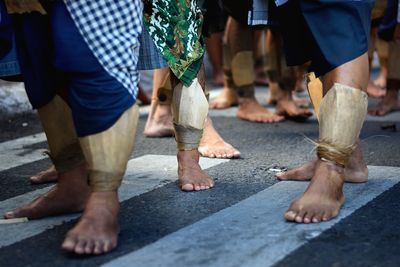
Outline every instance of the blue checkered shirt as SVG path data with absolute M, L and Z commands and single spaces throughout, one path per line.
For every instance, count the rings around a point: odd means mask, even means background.
M 121 83 L 130 92 L 133 97 L 137 96 L 139 75 L 137 69 L 140 42 L 139 37 L 142 30 L 142 17 L 143 5 L 142 0 L 64 0 L 67 7 L 77 27 L 93 53 L 107 72 Z

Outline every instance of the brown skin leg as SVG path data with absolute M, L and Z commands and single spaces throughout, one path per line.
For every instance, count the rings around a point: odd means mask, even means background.
M 30 177 L 30 180 L 32 184 L 39 184 L 55 182 L 57 181 L 58 175 L 57 171 L 55 169 L 54 164 L 47 169 L 47 170 L 39 172 L 39 173 Z
M 119 225 L 118 221 L 119 209 L 118 192 L 92 192 L 88 200 L 84 211 L 79 221 L 72 230 L 68 232 L 63 242 L 62 247 L 64 250 L 78 254 L 93 254 L 97 255 L 107 253 L 109 252 L 117 246 L 117 242 L 119 230 Z
M 283 46 L 283 42 L 280 31 L 270 30 L 268 41 L 269 55 L 270 91 L 269 98 L 269 102 L 276 102 L 277 106 L 277 114 L 284 116 L 289 119 L 293 119 L 302 121 L 313 115 L 309 109 L 299 107 L 294 101 L 292 95 L 296 87 L 297 79 L 296 72 L 296 68 L 287 66 L 284 60 Z
M 158 90 L 163 84 L 164 78 L 169 72 L 169 68 L 164 68 L 162 69 L 158 69 L 154 71 L 153 85 L 153 89 L 151 105 L 150 110 L 144 131 L 145 136 L 150 137 L 169 137 L 174 135 L 174 131 L 172 121 L 172 115 L 170 105 L 160 105 L 157 99 Z
M 224 41 L 227 45 L 229 47 L 230 51 L 233 56 L 240 52 L 253 50 L 253 34 L 252 29 L 244 25 L 239 24 L 237 21 L 230 17 L 228 20 L 227 25 L 225 32 Z M 246 97 L 238 96 L 238 100 L 239 106 L 237 113 L 237 117 L 244 120 L 255 122 L 270 123 L 282 121 L 285 118 L 276 114 L 268 110 L 260 105 L 256 99 L 254 95 Z M 229 104 L 229 99 L 223 99 L 222 95 L 216 100 L 220 103 L 223 102 Z M 213 103 L 212 102 L 212 107 L 219 106 Z M 245 42 L 242 40 L 249 40 Z
M 178 176 L 181 190 L 187 192 L 205 190 L 209 189 L 214 186 L 214 182 L 212 178 L 205 173 L 201 168 L 199 164 L 200 153 L 199 153 L 198 149 L 186 150 L 181 149 L 177 151 L 178 171 Z M 198 74 L 197 78 L 199 83 L 204 91 L 205 85 L 205 79 L 204 68 L 202 68 Z M 172 86 L 174 87 L 179 81 L 172 75 Z
M 398 111 L 400 110 L 400 102 L 398 99 L 399 93 L 399 89 L 394 89 L 396 90 L 388 90 L 386 94 L 378 105 L 378 106 L 369 109 L 368 112 L 370 115 L 377 116 L 383 116 L 391 112 Z
M 8 219 L 23 217 L 27 217 L 30 219 L 37 219 L 45 217 L 63 214 L 79 212 L 83 210 L 86 204 L 90 191 L 87 182 L 87 173 L 86 164 L 79 165 L 81 166 L 76 167 L 71 170 L 58 175 L 58 182 L 50 191 L 34 200 L 30 203 L 22 207 L 6 213 L 4 217 Z
M 211 118 L 208 116 L 205 124 L 203 136 L 200 143 L 199 151 L 203 157 L 232 158 L 240 157 L 240 152 L 228 143 L 226 143 L 213 126 Z M 174 131 L 172 121 L 172 116 L 171 107 L 168 105 L 159 105 L 157 100 L 153 100 L 151 110 L 146 124 L 144 134 L 149 137 L 164 137 L 174 135 Z M 161 85 L 165 77 L 168 73 L 170 69 L 161 69 L 155 71 L 153 95 L 153 99 L 157 99 L 157 90 Z M 204 84 L 204 78 L 199 76 L 199 78 Z M 204 72 L 200 72 L 200 75 L 204 76 Z
M 207 37 L 206 40 L 206 45 L 207 51 L 211 64 L 213 68 L 213 82 L 214 84 L 219 86 L 223 85 L 224 81 L 224 78 L 222 64 L 222 33 L 214 33 Z
M 234 90 L 234 86 L 228 76 L 224 75 L 223 83 L 224 87 L 222 92 L 214 99 L 211 100 L 209 104 L 210 109 L 226 109 L 232 106 L 236 106 L 238 103 L 238 98 L 236 93 Z M 224 57 L 224 62 L 223 67 L 225 72 L 230 73 L 231 73 L 230 67 L 230 63 L 226 63 L 230 60 Z M 232 23 L 230 22 L 233 20 L 228 19 L 227 21 L 226 28 L 229 28 Z M 226 44 L 227 43 L 226 38 L 226 34 L 225 34 L 223 42 Z M 229 47 L 226 46 L 222 48 L 230 51 Z M 226 50 L 224 54 L 222 55 L 226 57 Z
M 284 216 L 286 220 L 301 223 L 316 223 L 329 220 L 337 216 L 344 201 L 344 197 L 342 189 L 345 181 L 345 169 L 333 163 L 322 161 L 318 159 L 315 165 L 315 169 L 312 176 L 311 181 L 308 187 L 301 197 L 294 201 L 292 203 Z M 324 95 L 332 87 L 335 82 L 343 84 L 366 91 L 368 80 L 368 56 L 366 52 L 365 54 L 335 69 L 328 73 L 323 77 Z

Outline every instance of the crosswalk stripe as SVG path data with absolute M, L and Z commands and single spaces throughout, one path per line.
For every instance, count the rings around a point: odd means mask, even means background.
M 133 159 L 129 161 L 123 183 L 119 191 L 119 196 L 121 202 L 150 191 L 169 183 L 177 180 L 177 162 L 175 156 L 161 155 L 146 155 L 141 157 Z M 41 233 L 50 228 L 72 220 L 78 217 L 78 213 L 73 215 L 60 216 L 36 220 L 32 220 L 27 223 L 4 225 L 0 226 L 0 248 Z M 48 191 L 51 187 L 41 189 L 0 202 L 0 215 L 12 209 L 30 201 L 41 194 Z M 218 159 L 200 158 L 200 165 L 204 170 L 229 161 L 225 159 Z
M 45 133 L 36 134 L 24 137 L 0 143 L 0 171 L 2 171 L 25 164 L 40 160 L 46 157 L 43 153 L 45 149 L 30 148 L 34 145 L 46 141 Z
M 271 266 L 302 245 L 314 238 L 376 197 L 393 186 L 400 181 L 400 168 L 370 166 L 370 182 L 363 184 L 345 184 L 346 202 L 338 217 L 331 221 L 318 224 L 300 225 L 285 222 L 282 216 L 292 200 L 303 192 L 308 183 L 303 182 L 280 182 L 231 207 L 225 209 L 165 237 L 150 245 L 114 260 L 104 265 L 105 267 L 126 266 L 174 266 Z

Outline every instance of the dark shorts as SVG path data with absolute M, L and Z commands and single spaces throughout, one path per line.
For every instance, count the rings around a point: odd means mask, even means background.
M 203 7 L 204 13 L 203 33 L 205 36 L 209 36 L 214 33 L 221 32 L 223 32 L 226 24 L 227 16 L 223 10 L 221 1 L 219 0 L 205 0 Z
M 323 75 L 339 66 L 360 56 L 368 51 L 368 41 L 371 22 L 371 12 L 373 5 L 373 0 L 353 1 L 337 0 L 339 1 L 323 0 L 318 1 L 312 0 L 292 0 L 277 9 L 280 27 L 284 39 L 284 43 L 287 62 L 289 66 L 300 65 L 311 60 L 311 71 L 315 72 L 317 76 Z
M 79 136 L 91 135 L 104 131 L 113 125 L 122 114 L 126 110 L 134 104 L 135 100 L 126 88 L 114 78 L 108 74 L 100 64 L 87 45 L 75 25 L 62 1 L 58 0 L 49 5 L 49 15 L 45 16 L 34 13 L 14 16 L 15 21 L 18 56 L 29 100 L 34 108 L 39 108 L 45 105 L 61 90 L 68 90 L 68 101 L 71 108 L 75 126 Z
M 246 24 L 247 26 L 248 20 L 248 11 L 249 11 L 252 4 L 252 0 L 222 0 L 223 7 L 224 13 L 225 11 L 227 15 L 232 17 L 237 21 L 242 24 Z

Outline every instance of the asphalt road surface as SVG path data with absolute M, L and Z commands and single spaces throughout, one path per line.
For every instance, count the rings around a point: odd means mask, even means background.
M 400 111 L 378 119 L 368 117 L 361 135 L 363 151 L 370 170 L 369 182 L 365 184 L 345 184 L 346 202 L 338 217 L 334 220 L 320 224 L 300 225 L 284 222 L 282 215 L 292 200 L 303 192 L 308 182 L 277 182 L 271 169 L 282 168 L 292 168 L 313 157 L 313 146 L 306 138 L 316 139 L 318 135 L 317 121 L 313 118 L 304 123 L 288 121 L 277 124 L 260 124 L 241 121 L 235 118 L 235 108 L 223 111 L 210 111 L 215 126 L 226 140 L 241 150 L 242 158 L 233 160 L 202 159 L 201 164 L 216 181 L 216 186 L 211 190 L 193 193 L 182 193 L 177 186 L 174 138 L 145 138 L 142 134 L 148 108 L 142 108 L 136 143 L 120 193 L 121 201 L 121 232 L 117 249 L 110 254 L 93 257 L 79 257 L 62 252 L 60 246 L 64 235 L 76 222 L 79 214 L 55 217 L 16 224 L 0 225 L 0 266 L 220 266 L 400 266 L 400 147 Z M 42 154 L 46 147 L 45 137 L 35 114 L 27 114 L 0 121 L 0 214 L 19 205 L 48 190 L 51 185 L 31 185 L 28 180 L 29 176 L 48 167 L 51 162 Z M 261 102 L 265 102 L 265 90 L 258 89 L 257 95 Z

